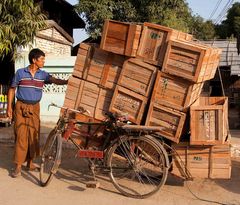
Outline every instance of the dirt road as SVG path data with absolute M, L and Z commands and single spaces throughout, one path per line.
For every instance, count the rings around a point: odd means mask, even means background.
M 35 172 L 30 172 L 24 171 L 21 177 L 14 179 L 9 176 L 9 172 L 12 167 L 13 144 L 0 143 L 0 205 L 51 205 L 57 204 L 62 205 L 70 204 L 105 205 L 111 204 L 118 205 L 155 205 L 159 204 L 164 205 L 194 205 L 217 204 L 212 202 L 198 200 L 189 190 L 189 189 L 199 197 L 208 200 L 219 202 L 219 204 L 240 205 L 240 160 L 233 160 L 232 179 L 230 180 L 217 180 L 197 179 L 191 182 L 185 182 L 173 176 L 169 175 L 166 185 L 161 190 L 161 191 L 149 198 L 141 200 L 132 199 L 123 196 L 118 193 L 109 180 L 108 176 L 103 174 L 97 176 L 101 184 L 101 188 L 97 189 L 86 188 L 85 184 L 91 177 L 87 174 L 89 173 L 83 161 L 75 158 L 72 150 L 64 150 L 64 154 L 60 170 L 49 186 L 44 188 L 39 186 L 39 174 Z

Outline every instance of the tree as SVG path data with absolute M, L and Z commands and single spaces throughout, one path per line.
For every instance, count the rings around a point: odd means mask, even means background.
M 95 38 L 98 36 L 100 36 L 104 21 L 104 19 L 110 19 L 129 22 L 151 22 L 160 24 L 164 25 L 184 31 L 188 32 L 189 28 L 188 24 L 190 23 L 192 19 L 191 12 L 185 0 L 120 0 L 80 0 L 76 8 L 79 13 L 84 17 L 87 24 L 86 30 L 91 36 Z
M 205 40 L 214 39 L 215 35 L 215 27 L 212 21 L 203 21 L 205 20 L 201 17 L 197 15 L 192 17 L 192 22 L 190 26 L 191 33 L 198 39 L 203 40 Z
M 33 0 L 1 0 L 0 5 L 0 58 L 2 58 L 16 55 L 17 47 L 22 46 L 26 46 L 29 42 L 33 41 L 34 36 L 35 36 L 37 31 L 45 27 L 45 16 L 42 14 L 39 6 L 35 5 Z
M 216 26 L 216 31 L 220 38 L 224 38 L 231 37 L 232 35 L 235 37 L 240 34 L 240 3 L 238 2 L 237 2 L 233 4 L 233 6 L 229 9 L 227 13 L 226 20 L 222 21 L 222 23 L 221 24 Z

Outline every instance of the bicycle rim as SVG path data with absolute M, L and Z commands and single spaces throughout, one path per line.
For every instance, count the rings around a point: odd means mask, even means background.
M 115 187 L 123 194 L 130 197 L 137 198 L 145 198 L 150 196 L 158 191 L 164 184 L 166 180 L 168 171 L 166 167 L 165 155 L 163 154 L 164 150 L 161 149 L 161 146 L 158 141 L 150 136 L 127 136 L 121 137 L 119 141 L 115 143 L 109 152 L 109 156 L 107 161 L 110 168 L 110 177 Z
M 41 186 L 47 186 L 50 182 L 52 180 L 53 174 L 55 174 L 60 164 L 61 156 L 62 140 L 61 135 L 62 134 L 57 131 L 54 132 L 49 134 L 49 137 L 48 137 L 42 153 L 40 168 L 40 180 Z

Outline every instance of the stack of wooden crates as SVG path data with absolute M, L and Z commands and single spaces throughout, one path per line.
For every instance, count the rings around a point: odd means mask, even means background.
M 64 106 L 77 109 L 81 105 L 91 112 L 90 117 L 94 120 L 105 120 L 105 112 L 109 111 L 128 115 L 128 119 L 133 123 L 149 126 L 159 130 L 158 134 L 171 141 L 173 146 L 179 154 L 179 158 L 173 158 L 173 173 L 181 176 L 180 168 L 181 162 L 186 166 L 194 177 L 229 178 L 231 170 L 230 150 L 226 141 L 227 135 L 227 129 L 228 105 L 227 98 L 221 97 L 200 97 L 204 82 L 213 78 L 219 63 L 221 50 L 203 44 L 193 40 L 192 35 L 163 26 L 146 22 L 142 24 L 127 23 L 110 20 L 106 20 L 104 26 L 100 45 L 80 44 L 73 74 L 68 83 Z M 181 142 L 180 138 L 189 131 L 187 124 L 190 124 L 190 130 L 191 136 L 189 142 Z

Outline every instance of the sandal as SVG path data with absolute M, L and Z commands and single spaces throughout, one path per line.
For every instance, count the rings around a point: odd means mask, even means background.
M 17 178 L 17 177 L 21 176 L 21 168 L 16 168 L 11 174 L 11 175 L 13 178 Z

